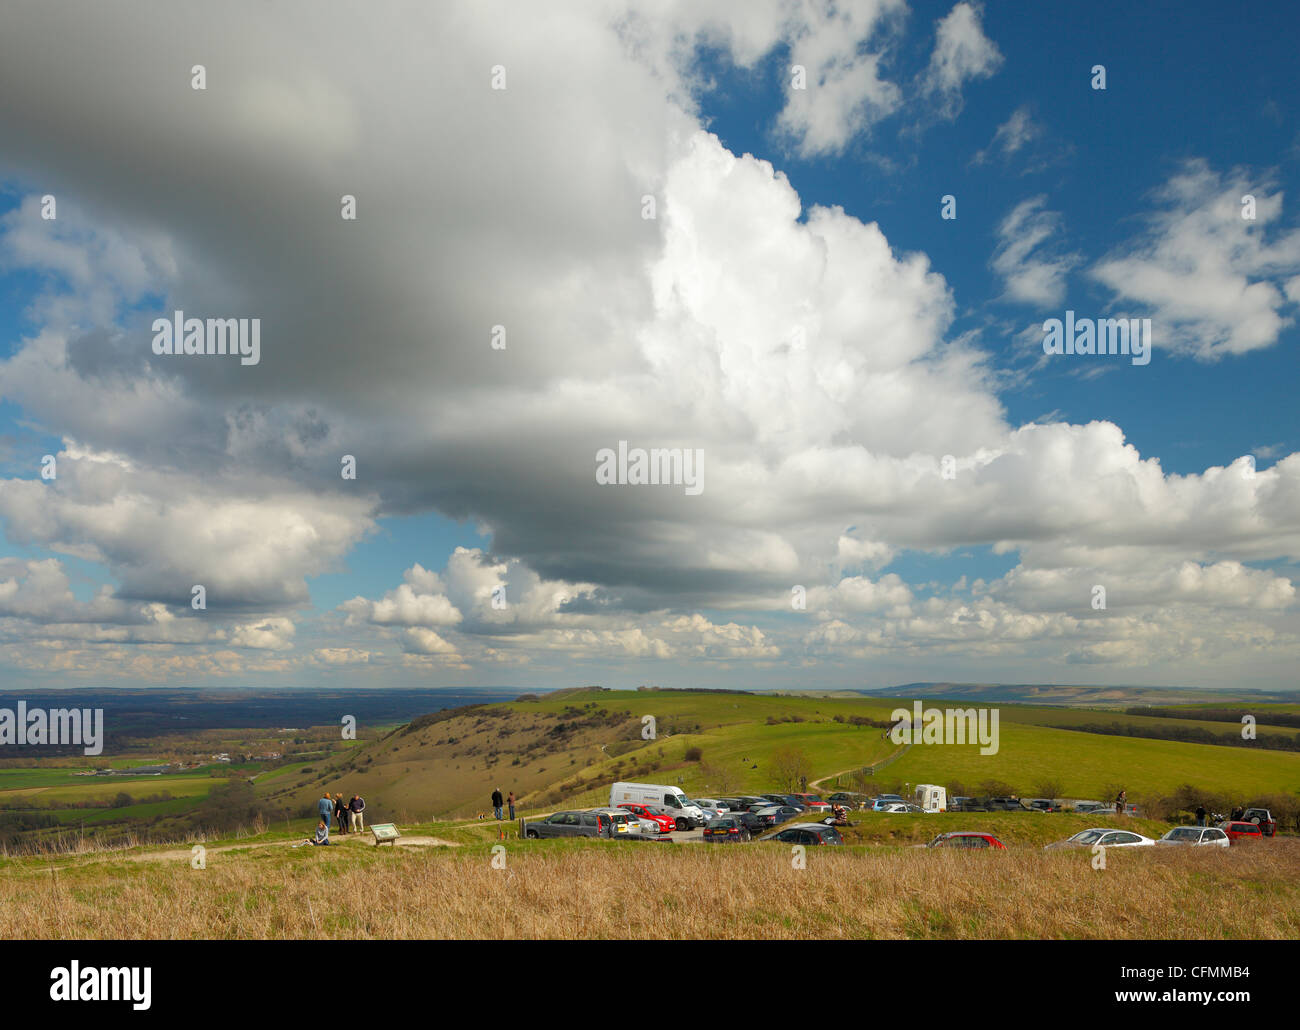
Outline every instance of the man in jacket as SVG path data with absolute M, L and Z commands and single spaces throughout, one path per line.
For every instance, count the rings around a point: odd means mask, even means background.
M 499 821 L 503 818 L 503 814 L 502 810 L 503 804 L 503 797 L 499 788 L 496 788 L 491 795 L 491 800 L 494 812 L 495 819 Z
M 318 812 L 320 820 L 323 820 L 328 827 L 333 816 L 334 810 L 334 803 L 327 790 L 324 795 L 318 802 Z
M 363 814 L 365 806 L 364 800 L 358 795 L 354 795 L 350 801 L 348 806 L 351 814 L 351 830 L 359 832 L 364 830 L 364 821 Z
M 340 792 L 335 795 L 335 804 L 334 811 L 338 829 L 340 833 L 347 833 L 350 814 L 346 805 L 343 800 L 343 796 Z

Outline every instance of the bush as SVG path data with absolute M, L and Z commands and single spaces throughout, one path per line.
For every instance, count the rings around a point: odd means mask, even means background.
M 695 746 L 686 749 L 684 756 L 685 760 L 691 762 L 699 762 L 702 758 L 702 748 Z

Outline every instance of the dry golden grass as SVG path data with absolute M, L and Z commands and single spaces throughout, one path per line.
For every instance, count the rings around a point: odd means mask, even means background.
M 1300 935 L 1300 840 L 1281 839 L 1226 849 L 1154 849 L 1108 854 L 1108 869 L 1093 870 L 1088 851 L 1046 853 L 1036 849 L 970 854 L 912 849 L 814 849 L 805 869 L 794 869 L 786 847 L 517 842 L 508 846 L 506 869 L 494 869 L 487 847 L 414 850 L 264 848 L 211 855 L 204 871 L 177 857 L 164 862 L 99 862 L 83 867 L 30 862 L 8 867 L 0 880 L 0 938 L 906 938 L 1294 938 Z

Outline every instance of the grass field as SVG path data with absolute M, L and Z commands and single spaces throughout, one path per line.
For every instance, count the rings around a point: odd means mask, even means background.
M 0 938 L 575 938 L 1159 938 L 1294 938 L 1300 934 L 1300 840 L 1284 839 L 1221 849 L 1147 849 L 1109 852 L 1105 869 L 1094 869 L 1088 852 L 1045 852 L 1033 844 L 985 854 L 882 846 L 811 849 L 800 869 L 785 845 L 632 844 L 601 841 L 508 841 L 494 868 L 488 827 L 433 825 L 413 829 L 459 845 L 377 849 L 358 837 L 338 847 L 291 849 L 285 839 L 249 838 L 224 851 L 211 844 L 205 869 L 193 869 L 187 848 L 0 861 Z M 1039 824 L 1054 816 L 1005 816 Z

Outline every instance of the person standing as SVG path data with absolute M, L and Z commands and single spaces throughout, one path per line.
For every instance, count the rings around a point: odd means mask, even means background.
M 516 818 L 515 811 L 516 797 L 512 789 L 507 798 L 509 817 L 512 821 Z
M 335 803 L 334 812 L 337 824 L 337 828 L 340 833 L 347 833 L 347 825 L 349 814 L 346 806 L 344 802 L 342 792 L 335 794 Z
M 322 819 L 328 828 L 334 812 L 334 803 L 327 790 L 318 802 L 318 814 L 321 821 Z
M 365 807 L 364 799 L 355 793 L 349 803 L 351 829 L 356 832 L 360 832 L 364 830 L 364 819 L 363 814 Z
M 1121 789 L 1116 799 L 1116 814 L 1121 815 L 1125 814 L 1126 802 L 1126 790 Z
M 503 807 L 503 797 L 498 786 L 493 792 L 491 796 L 491 802 L 493 807 L 495 819 L 499 821 L 503 818 L 502 805 Z
M 1203 805 L 1199 805 L 1196 811 L 1197 825 L 1203 828 L 1206 824 L 1206 811 Z

